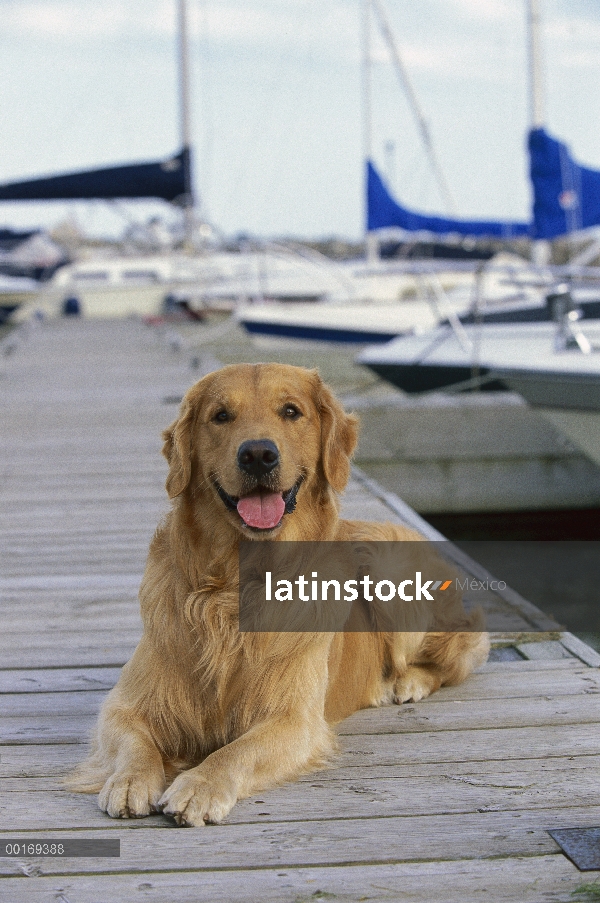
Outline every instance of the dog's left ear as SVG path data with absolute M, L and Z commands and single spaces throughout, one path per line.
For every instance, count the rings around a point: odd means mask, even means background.
M 323 384 L 319 377 L 318 398 L 318 404 L 321 421 L 321 457 L 323 470 L 326 480 L 336 492 L 341 492 L 347 484 L 350 474 L 350 458 L 357 444 L 359 428 L 359 420 L 355 415 L 347 414 L 340 403 L 334 396 L 327 386 Z
M 180 416 L 161 434 L 164 441 L 162 452 L 169 464 L 169 471 L 166 482 L 166 488 L 169 498 L 173 499 L 184 491 L 189 483 L 191 476 L 192 428 L 196 407 L 195 402 L 197 398 L 193 394 L 194 386 L 184 397 L 180 411 Z

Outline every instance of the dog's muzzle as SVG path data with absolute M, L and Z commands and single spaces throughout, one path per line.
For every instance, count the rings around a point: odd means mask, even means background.
M 287 491 L 278 493 L 264 487 L 259 486 L 249 494 L 239 497 L 228 494 L 218 482 L 214 481 L 215 489 L 228 510 L 236 511 L 246 526 L 253 530 L 271 530 L 279 526 L 284 515 L 292 513 L 296 507 L 298 493 L 304 477 L 300 477 L 296 483 Z

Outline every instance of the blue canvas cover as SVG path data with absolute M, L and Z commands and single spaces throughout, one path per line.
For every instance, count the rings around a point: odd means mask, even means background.
M 600 224 L 600 172 L 580 166 L 572 158 L 567 146 L 553 138 L 540 128 L 532 130 L 529 135 L 530 172 L 534 197 L 534 238 L 549 239 Z
M 0 185 L 0 201 L 29 200 L 120 199 L 129 198 L 156 198 L 168 201 L 185 200 L 187 187 L 190 183 L 190 150 L 185 148 L 178 155 L 162 162 L 141 163 L 73 173 L 10 183 Z
M 403 207 L 394 200 L 371 161 L 367 161 L 367 206 L 368 218 L 367 227 L 368 231 L 391 227 L 397 227 L 410 231 L 426 231 L 438 234 L 459 234 L 467 236 L 481 236 L 507 238 L 529 235 L 530 225 L 522 222 L 510 222 L 467 220 L 452 219 L 425 215 L 413 212 Z

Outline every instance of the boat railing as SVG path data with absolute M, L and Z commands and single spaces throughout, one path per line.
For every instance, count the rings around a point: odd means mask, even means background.
M 357 291 L 356 285 L 337 261 L 333 260 L 314 248 L 309 248 L 303 245 L 292 243 L 284 245 L 274 242 L 264 242 L 263 249 L 268 252 L 281 256 L 288 260 L 292 257 L 302 261 L 308 262 L 325 271 L 347 291 L 349 301 L 355 300 Z
M 554 351 L 560 352 L 577 347 L 584 354 L 589 354 L 593 351 L 591 342 L 578 325 L 582 315 L 581 310 L 576 307 L 569 286 L 565 284 L 559 284 L 552 292 L 547 295 L 546 300 L 556 327 L 554 338 Z
M 434 313 L 440 321 L 446 319 L 454 332 L 459 343 L 463 350 L 470 352 L 473 350 L 473 344 L 468 335 L 456 312 L 452 306 L 438 276 L 431 274 L 424 280 L 418 280 L 425 290 L 425 296 L 431 305 Z
M 486 382 L 494 381 L 495 377 L 493 373 L 480 372 L 480 352 L 485 326 L 483 315 L 486 305 L 483 287 L 484 277 L 492 270 L 504 274 L 506 278 L 501 281 L 509 284 L 520 278 L 512 265 L 491 267 L 485 263 L 475 270 L 472 291 L 471 312 L 473 316 L 473 327 L 468 332 L 454 308 L 437 275 L 429 269 L 418 274 L 417 283 L 420 297 L 430 303 L 437 317 L 445 324 L 445 328 L 434 333 L 432 340 L 419 354 L 419 360 L 424 360 L 453 333 L 456 340 L 464 352 L 468 354 L 471 365 L 471 378 L 453 386 L 451 390 L 461 392 L 485 387 Z M 527 286 L 540 291 L 540 304 L 546 304 L 551 319 L 555 325 L 553 340 L 553 350 L 557 353 L 577 349 L 584 355 L 600 350 L 600 346 L 592 342 L 581 327 L 583 312 L 577 305 L 572 293 L 573 283 L 600 284 L 600 278 L 597 268 L 570 267 L 532 267 L 527 273 Z

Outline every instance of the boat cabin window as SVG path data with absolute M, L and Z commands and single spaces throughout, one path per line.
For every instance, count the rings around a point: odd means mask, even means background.
M 122 272 L 122 276 L 123 280 L 145 282 L 158 282 L 159 280 L 158 274 L 156 271 L 144 270 L 128 270 Z
M 73 279 L 77 281 L 101 281 L 106 282 L 109 278 L 109 273 L 105 271 L 80 271 L 73 274 Z

